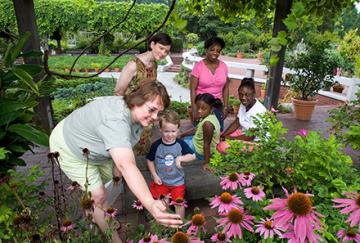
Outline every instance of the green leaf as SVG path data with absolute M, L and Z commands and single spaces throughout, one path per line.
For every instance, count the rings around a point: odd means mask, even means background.
M 278 41 L 280 45 L 285 46 L 288 42 L 286 38 L 286 33 L 285 31 L 281 31 L 279 32 L 278 33 Z
M 6 158 L 6 154 L 10 152 L 11 151 L 6 150 L 6 148 L 2 147 L 0 147 L 0 160 L 4 160 Z
M 186 28 L 185 27 L 187 26 L 187 21 L 185 19 L 179 18 L 175 21 L 174 26 L 174 28 L 178 30 L 182 30 Z
M 296 20 L 293 16 L 289 16 L 283 21 L 288 30 L 291 31 L 296 29 L 298 25 L 297 24 Z
M 38 102 L 34 101 L 24 101 L 22 102 L 9 100 L 5 100 L 1 102 L 0 103 L 0 116 L 4 115 L 5 114 L 11 113 L 18 110 L 22 110 L 31 108 L 36 106 Z
M 0 116 L 0 126 L 9 124 L 9 123 L 13 121 L 17 118 L 21 116 L 23 113 L 23 111 L 14 111 L 6 115 Z
M 337 191 L 342 191 L 346 189 L 346 184 L 343 180 L 339 179 L 333 179 L 331 183 L 339 190 Z
M 30 64 L 24 64 L 22 65 L 17 65 L 17 67 L 22 69 L 28 73 L 29 75 L 33 76 L 39 74 L 43 69 L 40 65 Z
M 13 124 L 15 125 L 11 125 L 8 130 L 17 134 L 21 136 L 30 141 L 40 145 L 47 146 L 49 145 L 49 138 L 47 134 L 27 124 Z
M 269 62 L 271 66 L 275 66 L 279 59 L 280 58 L 276 55 L 272 55 Z
M 279 42 L 279 38 L 275 37 L 273 37 L 269 42 L 269 43 L 271 50 L 276 52 L 280 51 L 281 47 L 280 43 Z
M 297 16 L 301 17 L 303 14 L 305 10 L 305 8 L 303 4 L 304 3 L 299 2 L 295 2 L 292 7 L 292 11 L 291 12 L 296 16 Z
M 1 129 L 0 132 L 0 140 L 4 138 L 6 134 L 6 132 L 5 131 Z
M 21 68 L 19 67 L 15 67 L 12 71 L 26 86 L 36 94 L 39 95 L 39 90 L 37 86 L 33 81 L 33 79 L 31 75 Z
M 11 57 L 11 62 L 13 63 L 18 56 L 20 55 L 20 53 L 25 45 L 25 44 L 28 40 L 30 38 L 31 34 L 29 31 L 26 31 L 21 37 L 18 42 L 14 47 L 12 50 Z
M 40 51 L 35 51 L 31 50 L 33 51 L 28 51 L 20 54 L 19 57 L 40 57 L 44 54 Z

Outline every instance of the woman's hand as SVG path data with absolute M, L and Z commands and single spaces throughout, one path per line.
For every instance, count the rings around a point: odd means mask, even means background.
M 154 201 L 151 205 L 150 212 L 154 218 L 158 223 L 168 227 L 176 228 L 181 226 L 183 223 L 180 216 L 181 215 L 168 213 L 166 212 L 167 208 L 164 202 L 160 200 L 154 200 Z

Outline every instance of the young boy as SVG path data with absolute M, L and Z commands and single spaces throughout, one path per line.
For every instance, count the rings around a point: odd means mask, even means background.
M 182 162 L 187 162 L 196 159 L 194 152 L 190 148 L 183 140 L 177 139 L 177 136 L 179 132 L 180 122 L 178 114 L 174 111 L 165 112 L 160 118 L 159 122 L 161 138 L 153 143 L 147 156 L 147 164 L 152 176 L 153 180 L 150 185 L 150 190 L 154 198 L 157 199 L 162 195 L 164 196 L 170 193 L 173 203 L 177 200 L 184 200 L 185 190 L 185 185 L 184 172 L 181 165 Z M 180 207 L 175 207 L 177 215 L 178 213 L 183 219 L 185 215 L 185 210 L 184 205 Z

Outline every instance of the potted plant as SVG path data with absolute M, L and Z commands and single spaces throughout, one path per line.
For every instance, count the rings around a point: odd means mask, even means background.
M 333 91 L 338 93 L 342 93 L 344 89 L 344 86 L 343 85 L 338 83 L 337 81 L 332 87 Z
M 325 33 L 324 35 L 318 34 L 310 34 L 306 46 L 305 50 L 295 52 L 291 54 L 287 65 L 295 71 L 295 72 L 288 81 L 290 88 L 298 95 L 292 99 L 294 107 L 295 117 L 300 120 L 310 120 L 315 106 L 317 103 L 317 99 L 315 99 L 315 95 L 324 87 L 325 83 L 334 83 L 333 69 L 337 64 L 325 50 L 330 47 L 330 37 L 329 39 Z

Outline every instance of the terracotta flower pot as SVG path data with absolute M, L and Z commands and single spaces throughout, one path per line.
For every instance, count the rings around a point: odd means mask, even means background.
M 315 105 L 317 104 L 318 100 L 304 100 L 293 98 L 292 99 L 294 110 L 295 118 L 299 120 L 308 121 L 311 119 L 312 114 L 314 110 Z
M 335 85 L 332 87 L 334 92 L 342 93 L 344 89 L 344 86 L 340 85 Z

